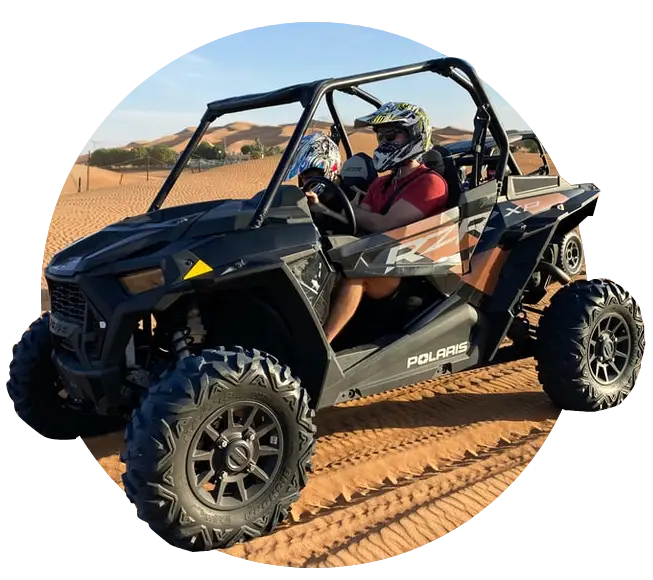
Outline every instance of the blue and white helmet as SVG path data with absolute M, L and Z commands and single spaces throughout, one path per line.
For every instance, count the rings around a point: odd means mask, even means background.
M 338 147 L 335 142 L 322 132 L 316 132 L 302 137 L 299 144 L 298 150 L 286 178 L 288 180 L 292 179 L 307 170 L 316 168 L 323 170 L 324 176 L 328 179 L 333 180 L 340 170 L 341 162 L 340 152 Z

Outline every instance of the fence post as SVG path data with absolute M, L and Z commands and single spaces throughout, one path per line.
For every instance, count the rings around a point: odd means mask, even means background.
M 89 189 L 90 179 L 90 167 L 91 155 L 91 151 L 90 149 L 88 153 L 87 170 L 87 178 L 86 191 L 90 190 Z
M 78 179 L 78 193 L 80 193 L 82 188 L 82 180 L 80 176 Z

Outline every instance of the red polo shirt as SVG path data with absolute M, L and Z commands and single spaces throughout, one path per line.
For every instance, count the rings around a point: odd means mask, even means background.
M 448 193 L 447 184 L 444 178 L 436 173 L 428 173 L 428 168 L 422 164 L 407 175 L 400 179 L 394 184 L 389 185 L 385 191 L 383 191 L 386 182 L 391 178 L 391 174 L 381 176 L 372 182 L 363 203 L 370 205 L 372 213 L 380 213 L 384 206 L 389 196 L 391 196 L 395 186 L 400 188 L 405 183 L 398 196 L 394 199 L 393 204 L 402 199 L 410 203 L 427 216 L 437 214 L 445 209 Z

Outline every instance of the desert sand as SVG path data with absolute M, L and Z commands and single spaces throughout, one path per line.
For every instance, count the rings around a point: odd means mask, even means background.
M 543 444 L 560 412 L 551 404 L 539 385 L 533 358 L 516 358 L 507 341 L 498 361 L 491 366 L 398 389 L 322 411 L 317 414 L 318 440 L 314 462 L 315 470 L 288 520 L 271 535 L 223 551 L 228 554 L 257 562 L 296 567 L 331 567 L 369 562 L 397 555 L 431 542 L 463 524 L 488 505 L 516 479 Z M 76 239 L 124 217 L 144 212 L 157 191 L 157 182 L 142 182 L 81 193 L 61 194 L 53 216 L 44 254 L 44 266 L 55 252 Z M 166 205 L 216 198 L 250 196 L 265 186 L 279 158 L 268 158 L 218 168 L 199 174 L 184 174 L 167 200 Z M 122 445 L 122 432 L 87 440 L 88 450 L 120 488 L 124 466 L 118 458 Z M 527 313 L 535 325 L 545 301 Z M 42 278 L 43 309 L 48 309 L 46 284 Z M 535 161 L 528 155 L 523 159 L 529 163 Z

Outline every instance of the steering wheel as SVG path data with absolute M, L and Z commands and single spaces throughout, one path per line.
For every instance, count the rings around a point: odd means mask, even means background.
M 357 229 L 356 219 L 352 205 L 346 194 L 336 183 L 325 177 L 317 176 L 308 179 L 301 189 L 305 194 L 315 183 L 320 183 L 324 185 L 326 189 L 322 192 L 318 196 L 329 190 L 337 194 L 340 199 L 343 208 L 345 212 L 345 216 L 332 210 L 322 203 L 309 204 L 309 209 L 313 212 L 324 215 L 343 223 L 348 226 L 348 232 L 352 235 L 356 235 Z

